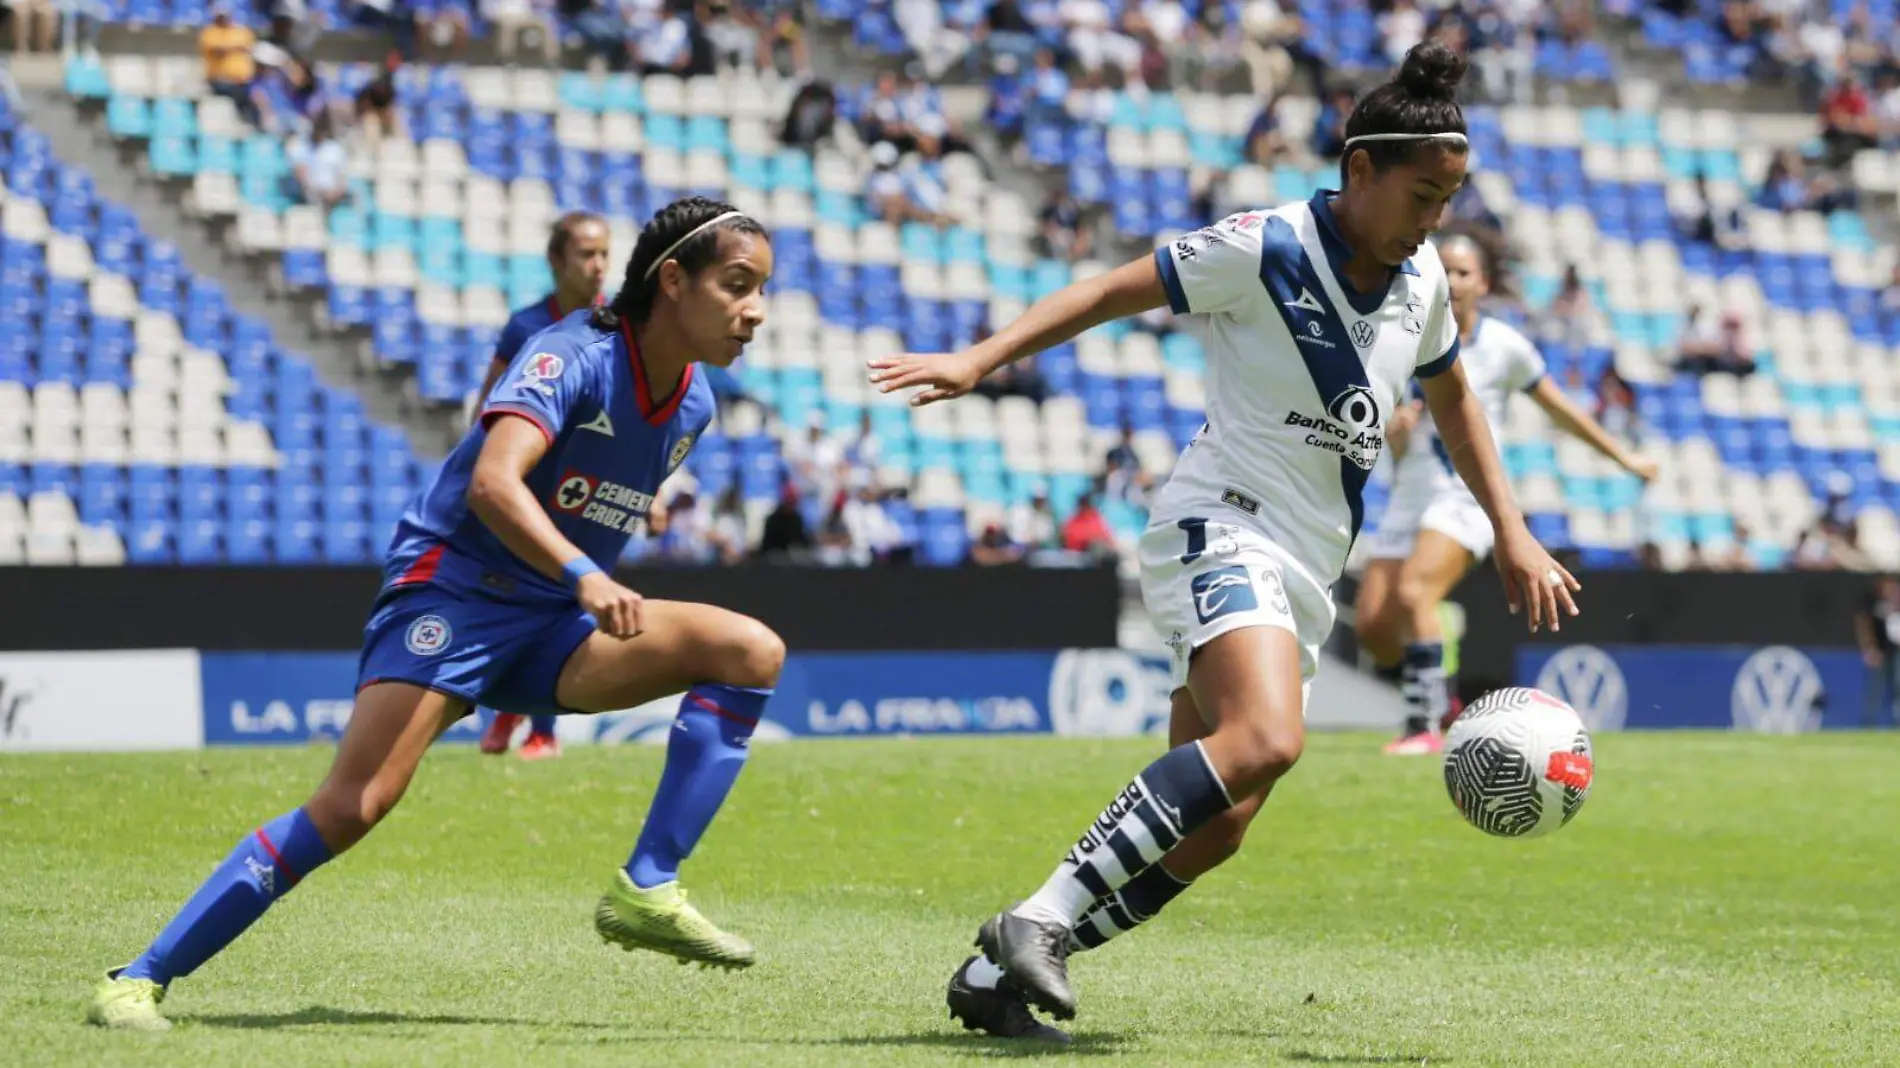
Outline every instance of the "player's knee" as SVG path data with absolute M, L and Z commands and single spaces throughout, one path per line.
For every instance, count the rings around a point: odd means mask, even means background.
M 1402 576 L 1397 586 L 1395 593 L 1400 606 L 1408 617 L 1415 616 L 1421 612 L 1435 610 L 1439 597 L 1435 584 L 1425 576 Z
M 766 689 L 776 687 L 786 655 L 786 647 L 782 639 L 770 628 L 756 620 L 745 619 L 742 625 L 734 627 L 720 649 L 719 681 L 732 685 Z
M 1284 727 L 1278 724 L 1247 724 L 1238 728 L 1233 750 L 1235 778 L 1239 781 L 1228 783 L 1230 795 L 1251 794 L 1269 786 L 1290 771 L 1303 753 L 1304 735 L 1303 726 Z
M 325 840 L 335 848 L 346 848 L 362 838 L 393 810 L 403 795 L 403 785 L 372 780 L 366 783 L 325 784 L 306 808 Z

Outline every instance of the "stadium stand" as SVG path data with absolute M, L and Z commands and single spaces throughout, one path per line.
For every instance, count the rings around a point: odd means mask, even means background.
M 1046 493 L 1059 522 L 1096 489 L 1123 429 L 1146 482 L 1163 474 L 1201 421 L 1201 348 L 1192 333 L 1159 323 L 1107 327 L 1037 360 L 1040 390 L 916 411 L 865 390 L 862 359 L 889 350 L 937 351 L 968 343 L 1034 299 L 1105 265 L 1037 256 L 1035 210 L 965 153 L 923 163 L 960 226 L 882 223 L 863 195 L 872 155 L 849 135 L 806 150 L 784 147 L 774 131 L 798 85 L 748 64 L 705 78 L 408 64 L 395 75 L 404 131 L 352 152 L 349 200 L 330 212 L 295 202 L 281 139 L 248 128 L 228 99 L 209 93 L 192 61 L 124 56 L 68 64 L 69 90 L 98 102 L 113 137 L 144 145 L 151 174 L 186 186 L 193 211 L 230 219 L 242 247 L 275 255 L 285 288 L 312 293 L 327 324 L 359 333 L 378 365 L 412 369 L 419 401 L 456 406 L 476 383 L 506 311 L 545 292 L 544 229 L 557 211 L 583 207 L 608 215 L 621 253 L 651 210 L 684 192 L 724 196 L 759 214 L 775 231 L 779 261 L 770 323 L 740 368 L 722 425 L 696 449 L 689 468 L 702 501 L 739 489 L 751 542 L 792 476 L 784 446 L 815 424 L 845 437 L 869 427 L 881 483 L 910 491 L 885 505 L 922 562 L 956 564 L 981 534 Z M 1787 154 L 1822 156 L 1812 117 L 1740 114 L 1716 107 L 1643 110 L 1511 103 L 1470 107 L 1479 203 L 1520 251 L 1519 302 L 1497 309 L 1536 334 L 1560 383 L 1613 412 L 1666 472 L 1648 492 L 1572 441 L 1554 442 L 1541 414 L 1519 405 L 1502 434 L 1507 461 L 1536 533 L 1596 566 L 1685 566 L 1742 553 L 1753 567 L 1785 566 L 1819 515 L 1852 516 L 1859 549 L 1883 566 L 1900 566 L 1900 388 L 1892 371 L 1900 315 L 1884 296 L 1895 265 L 1856 206 L 1856 196 L 1891 197 L 1897 172 L 1886 151 L 1862 148 L 1837 192 L 1771 200 Z M 1268 168 L 1244 160 L 1259 100 L 1220 93 L 1090 87 L 1057 108 L 1031 108 L 1022 126 L 1021 155 L 1105 219 L 1110 260 L 1234 209 L 1304 197 L 1330 182 L 1333 164 L 1298 152 Z M 1379 34 L 1364 6 L 1301 3 L 1302 40 L 1334 74 L 1383 66 Z M 1530 50 L 1540 79 L 1603 83 L 1611 73 L 1609 51 L 1550 24 Z M 1290 144 L 1307 145 L 1329 120 L 1325 103 L 1290 92 L 1274 101 L 1277 126 Z M 916 50 L 881 3 L 850 20 L 856 45 L 892 56 Z M 1143 522 L 1139 493 L 1108 493 L 1102 515 L 1125 547 Z M 1710 21 L 1641 9 L 1641 30 L 1702 37 Z M 370 65 L 326 65 L 322 82 L 347 99 L 378 73 Z M 944 32 L 979 38 L 980 4 L 944 4 Z M 1678 362 L 1715 340 L 1746 350 L 1735 364 Z M 839 118 L 862 119 L 867 93 L 839 87 Z M 815 527 L 829 502 L 799 502 Z M 1037 44 L 1063 43 L 1064 27 L 1046 26 Z M 820 2 L 818 23 L 851 13 Z M 1374 478 L 1368 513 L 1382 504 L 1382 479 Z M 1690 78 L 1703 76 L 1693 48 L 1684 55 Z M 192 23 L 197 8 L 175 5 L 176 22 Z

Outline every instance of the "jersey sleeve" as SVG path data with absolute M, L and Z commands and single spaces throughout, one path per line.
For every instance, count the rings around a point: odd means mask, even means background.
M 592 376 L 583 357 L 584 347 L 560 333 L 546 332 L 528 339 L 532 354 L 515 365 L 499 380 L 485 401 L 480 418 L 485 429 L 502 415 L 517 415 L 535 424 L 552 444 L 590 391 Z
M 518 317 L 511 316 L 498 337 L 492 360 L 510 364 L 519 352 L 529 335 Z
M 1458 326 L 1451 308 L 1448 283 L 1441 273 L 1439 279 L 1439 290 L 1424 328 L 1414 374 L 1420 379 L 1433 377 L 1448 370 L 1456 361 L 1460 345 Z
M 1520 334 L 1516 338 L 1511 367 L 1511 386 L 1514 391 L 1531 391 L 1543 380 L 1547 373 L 1546 363 L 1535 343 Z
M 1216 313 L 1236 308 L 1244 299 L 1257 296 L 1261 291 L 1262 229 L 1266 219 L 1258 213 L 1240 213 L 1189 234 L 1154 251 L 1156 265 L 1172 310 L 1176 315 Z

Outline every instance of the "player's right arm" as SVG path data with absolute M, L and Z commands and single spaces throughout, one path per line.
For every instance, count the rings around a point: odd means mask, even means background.
M 982 378 L 1002 366 L 1066 342 L 1094 326 L 1168 305 L 1176 314 L 1213 313 L 1229 310 L 1258 289 L 1260 253 L 1259 216 L 1237 214 L 1102 275 L 1075 282 L 1032 305 L 1023 315 L 988 339 L 960 353 L 940 355 L 907 354 L 870 360 L 871 380 L 883 393 L 911 387 L 926 387 L 911 399 L 915 406 L 966 394 Z
M 574 590 L 578 603 L 594 617 L 600 630 L 618 638 L 632 638 L 642 631 L 642 597 L 617 583 L 561 532 L 527 483 L 529 475 L 547 454 L 579 398 L 586 393 L 586 375 L 573 344 L 551 342 L 536 374 L 524 373 L 518 381 L 501 383 L 491 391 L 480 418 L 488 433 L 472 472 L 466 499 L 470 511 L 518 558 L 541 574 Z
M 515 318 L 511 317 L 499 337 L 482 385 L 477 395 L 478 407 L 491 395 L 513 359 L 517 355 L 527 338 L 518 326 Z

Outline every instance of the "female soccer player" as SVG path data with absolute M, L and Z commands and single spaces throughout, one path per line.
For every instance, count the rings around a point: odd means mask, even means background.
M 1357 599 L 1357 634 L 1383 677 L 1399 682 L 1411 711 L 1401 737 L 1385 747 L 1389 754 L 1439 753 L 1453 685 L 1444 670 L 1444 643 L 1438 608 L 1448 592 L 1492 549 L 1493 531 L 1474 495 L 1459 479 L 1443 439 L 1434 433 L 1431 419 L 1409 404 L 1396 415 L 1388 432 L 1398 463 L 1393 496 L 1368 545 L 1370 560 L 1362 577 Z M 1494 428 L 1502 423 L 1511 393 L 1525 390 L 1557 424 L 1647 483 L 1656 474 L 1654 461 L 1626 449 L 1545 374 L 1545 365 L 1535 346 L 1513 327 L 1478 310 L 1480 301 L 1490 293 L 1494 259 L 1475 237 L 1458 233 L 1438 243 L 1460 336 L 1460 361 Z
M 914 405 L 961 396 L 987 373 L 1099 324 L 1159 307 L 1204 317 L 1209 351 L 1208 420 L 1157 497 L 1139 547 L 1144 603 L 1173 652 L 1172 747 L 1117 794 L 1034 895 L 983 923 L 977 939 L 984 954 L 965 963 L 951 983 L 950 1008 L 969 1026 L 1020 1034 L 1045 1033 L 1024 1003 L 1068 1019 L 1077 1007 L 1065 969 L 1071 948 L 1094 946 L 1150 917 L 1191 879 L 1231 854 L 1268 792 L 1301 756 L 1306 686 L 1335 613 L 1329 596 L 1360 527 L 1362 488 L 1383 447 L 1382 428 L 1416 376 L 1458 468 L 1492 521 L 1507 596 L 1535 630 L 1574 610 L 1575 581 L 1534 541 L 1513 501 L 1480 404 L 1462 371 L 1444 272 L 1428 240 L 1465 178 L 1468 146 L 1455 93 L 1466 63 L 1440 43 L 1412 49 L 1396 77 L 1361 100 L 1347 122 L 1341 189 L 1274 210 L 1239 213 L 1132 263 L 1056 292 L 979 346 L 945 357 L 906 355 L 872 361 L 873 379 L 883 391 L 919 386 Z
M 370 832 L 399 801 L 432 741 L 479 702 L 514 713 L 588 713 L 626 708 L 685 690 L 655 800 L 627 866 L 615 870 L 595 913 L 595 929 L 609 942 L 732 968 L 752 964 L 753 947 L 716 927 L 687 903 L 676 874 L 724 800 L 746 758 L 748 740 L 778 679 L 785 646 L 764 624 L 712 606 L 644 599 L 608 574 L 665 477 L 682 463 L 712 416 L 712 397 L 694 362 L 730 365 L 765 317 L 762 287 L 773 270 L 773 252 L 762 226 L 726 204 L 695 197 L 669 205 L 644 229 L 615 300 L 589 317 L 572 317 L 533 337 L 433 483 L 420 494 L 400 523 L 385 565 L 386 582 L 366 627 L 354 710 L 327 777 L 306 803 L 250 832 L 142 955 L 98 984 L 88 1018 L 104 1026 L 155 1031 L 170 1026 L 158 1009 L 171 980 L 191 973 L 236 938 L 285 892 Z
M 605 220 L 592 212 L 565 213 L 552 227 L 546 254 L 555 282 L 554 292 L 514 312 L 502 330 L 479 396 L 485 401 L 529 338 L 554 325 L 578 309 L 595 306 L 601 297 L 610 259 L 610 234 Z M 524 761 L 560 756 L 553 715 L 531 716 L 529 733 L 519 752 Z M 480 751 L 491 754 L 505 753 L 522 716 L 499 711 L 482 737 Z

